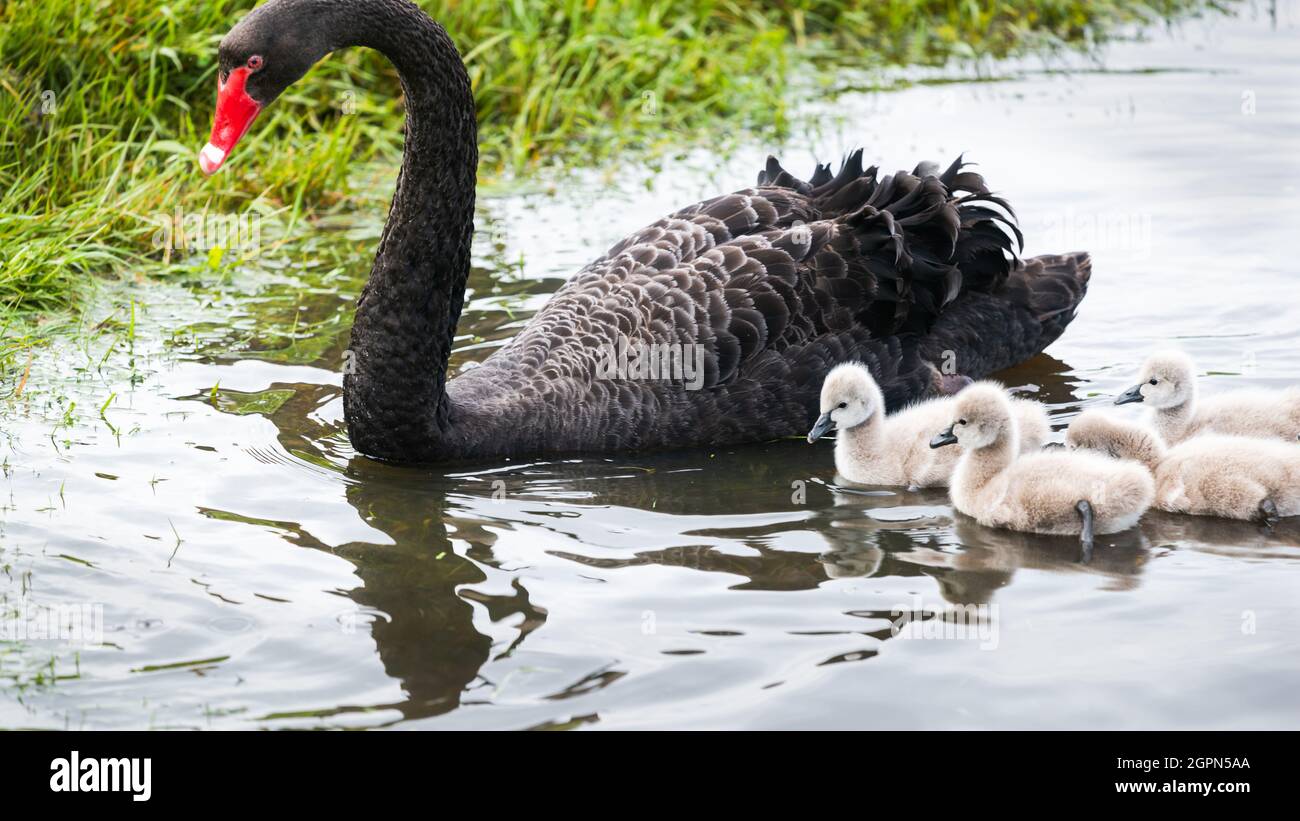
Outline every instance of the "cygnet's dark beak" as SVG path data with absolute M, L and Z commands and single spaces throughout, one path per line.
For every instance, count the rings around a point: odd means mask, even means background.
M 1141 392 L 1142 385 L 1140 384 L 1129 389 L 1115 399 L 1114 404 L 1119 405 L 1134 403 L 1142 403 L 1144 398 Z
M 930 448 L 935 449 L 953 444 L 957 444 L 958 440 L 953 431 L 955 426 L 950 425 L 947 429 L 934 437 L 930 442 Z
M 813 443 L 834 428 L 835 424 L 831 417 L 829 412 L 822 414 L 817 420 L 813 427 L 809 432 L 807 436 L 807 442 Z

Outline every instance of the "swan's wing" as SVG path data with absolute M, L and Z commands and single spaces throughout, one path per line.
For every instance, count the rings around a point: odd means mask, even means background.
M 959 247 L 962 212 L 941 180 L 900 174 L 877 185 L 858 173 L 854 196 L 869 200 L 845 215 L 818 219 L 823 207 L 832 213 L 849 199 L 834 178 L 816 195 L 793 189 L 765 188 L 735 193 L 684 209 L 627 239 L 570 280 L 503 351 L 530 372 L 544 368 L 550 375 L 580 379 L 594 373 L 611 346 L 625 346 L 635 355 L 637 346 L 677 344 L 702 348 L 704 388 L 716 388 L 747 380 L 782 380 L 802 386 L 819 382 L 828 366 L 846 359 L 880 360 L 872 363 L 891 403 L 918 396 L 931 373 L 902 379 L 899 366 L 918 373 L 923 367 L 915 358 L 903 364 L 898 337 L 924 332 L 962 290 L 961 271 L 951 260 Z
M 892 409 L 938 390 L 941 368 L 953 354 L 960 372 L 977 378 L 1036 354 L 1071 318 L 1088 280 L 1086 255 L 1020 262 L 1013 255 L 1020 241 L 1011 209 L 958 161 L 944 171 L 928 166 L 879 178 L 875 169 L 862 169 L 860 151 L 847 159 L 837 174 L 820 165 L 810 181 L 797 181 L 773 160 L 759 177 L 759 186 L 687 207 L 623 240 L 568 281 L 512 341 L 452 385 L 458 396 L 519 416 L 510 423 L 536 427 L 540 439 L 619 447 L 740 441 L 799 432 L 809 421 L 824 374 L 839 362 L 858 360 L 871 367 Z M 647 349 L 672 357 L 674 345 L 685 362 L 700 356 L 702 375 L 661 371 L 655 378 L 607 373 L 611 365 L 627 369 Z
M 926 334 L 948 305 L 968 291 L 995 291 L 1007 281 L 1017 234 L 1009 207 L 985 189 L 982 178 L 957 162 L 942 173 L 925 166 L 879 179 L 875 168 L 863 169 L 856 151 L 834 176 L 821 165 L 808 183 L 795 179 L 772 158 L 758 179 L 762 185 L 689 206 L 629 236 L 566 283 L 520 335 L 503 349 L 530 372 L 545 367 L 551 374 L 583 379 L 610 345 L 651 343 L 699 345 L 704 349 L 705 387 L 713 388 L 775 366 L 764 353 L 792 351 L 793 378 L 819 380 L 826 367 L 844 359 L 871 359 L 886 339 Z M 901 385 L 882 351 L 881 383 L 891 401 L 915 397 L 915 379 Z

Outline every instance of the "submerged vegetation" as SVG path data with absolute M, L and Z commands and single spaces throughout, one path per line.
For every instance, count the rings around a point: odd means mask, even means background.
M 255 0 L 11 0 L 0 8 L 0 329 L 0 382 L 16 380 L 14 352 L 34 343 L 32 318 L 67 315 L 97 276 L 124 274 L 137 279 L 171 273 L 194 258 L 173 250 L 203 250 L 199 263 L 214 269 L 239 257 L 225 252 L 243 214 L 279 228 L 258 243 L 292 243 L 315 218 L 373 204 L 389 190 L 348 178 L 360 160 L 391 171 L 401 149 L 401 104 L 391 67 L 375 53 L 355 49 L 325 61 L 262 117 L 221 175 L 204 180 L 194 156 L 207 137 L 215 91 L 216 44 Z M 1122 24 L 1173 16 L 1213 5 L 1203 0 L 788 0 L 756 6 L 725 0 L 507 0 L 497 3 L 427 0 L 420 4 L 445 25 L 464 54 L 474 86 L 481 129 L 482 177 L 522 172 L 555 158 L 599 159 L 624 146 L 668 144 L 710 123 L 725 121 L 729 130 L 779 134 L 792 62 L 810 57 L 856 67 L 924 63 L 1007 55 L 1031 48 L 1093 45 Z M 194 243 L 196 229 L 210 241 Z

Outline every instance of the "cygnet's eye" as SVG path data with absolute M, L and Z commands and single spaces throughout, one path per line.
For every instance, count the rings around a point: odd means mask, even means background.
M 961 419 L 958 421 L 958 425 L 964 426 L 968 424 L 967 420 L 965 419 Z
M 1159 380 L 1157 378 L 1153 378 L 1149 380 L 1149 384 L 1153 386 L 1157 385 Z
M 841 402 L 837 407 L 840 409 L 845 409 L 847 406 L 847 402 Z

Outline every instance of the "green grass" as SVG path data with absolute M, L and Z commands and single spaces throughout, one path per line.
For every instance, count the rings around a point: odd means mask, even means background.
M 375 53 L 356 50 L 329 58 L 266 112 L 223 174 L 204 180 L 194 158 L 210 127 L 217 42 L 253 0 L 13 0 L 0 6 L 0 340 L 0 380 L 10 381 L 17 352 L 41 339 L 35 320 L 65 322 L 98 276 L 164 277 L 183 264 L 154 247 L 155 214 L 256 212 L 277 217 L 290 250 L 316 215 L 341 214 L 384 196 L 400 151 L 400 105 L 391 67 Z M 736 132 L 778 134 L 784 124 L 783 95 L 796 60 L 865 65 L 932 63 L 1069 44 L 1090 45 L 1119 24 L 1175 15 L 1210 5 L 1204 0 L 803 0 L 758 4 L 712 0 L 512 0 L 498 3 L 439 0 L 422 3 L 453 35 L 466 58 L 474 86 L 481 128 L 483 178 L 524 172 L 552 159 L 592 161 L 632 146 L 647 153 L 719 122 Z M 371 186 L 348 176 L 364 160 L 382 169 Z M 364 265 L 364 249 L 358 249 L 354 264 Z

